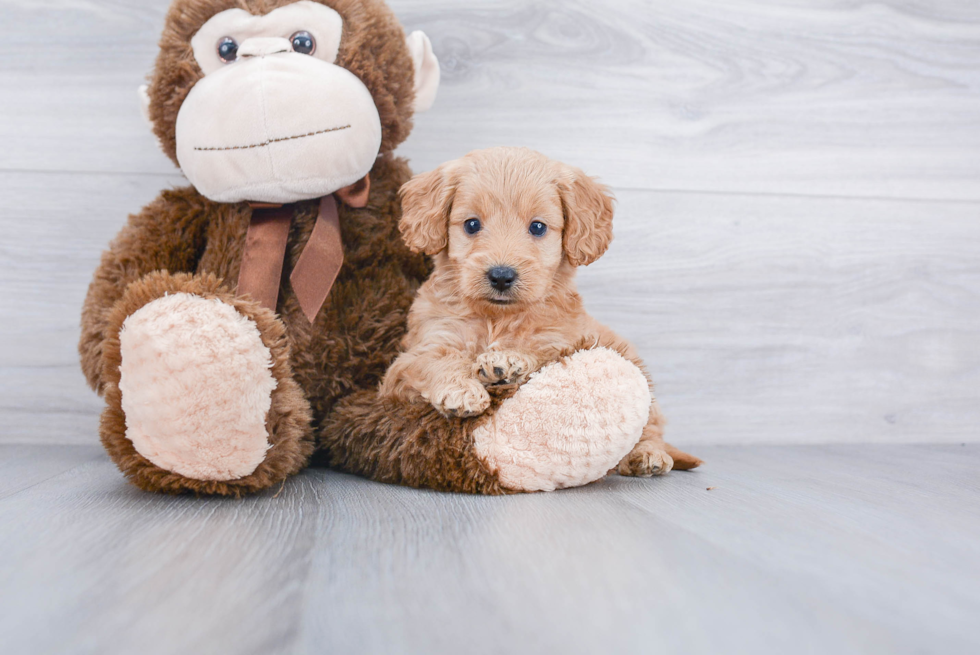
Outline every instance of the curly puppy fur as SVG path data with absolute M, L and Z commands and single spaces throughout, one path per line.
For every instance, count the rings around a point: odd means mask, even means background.
M 447 417 L 479 416 L 491 406 L 491 395 L 498 387 L 522 384 L 532 373 L 577 345 L 609 347 L 633 362 L 640 362 L 634 347 L 585 312 L 574 282 L 575 267 L 593 262 L 605 252 L 612 238 L 613 199 L 607 189 L 581 171 L 524 148 L 496 148 L 475 152 L 416 178 L 403 187 L 402 231 L 410 248 L 434 256 L 434 270 L 412 307 L 403 353 L 387 372 L 381 392 L 385 398 L 406 403 L 428 403 Z M 663 416 L 654 400 L 640 443 L 618 465 L 620 474 L 646 476 L 699 465 L 702 461 L 663 444 Z M 493 271 L 508 270 L 515 277 L 506 284 L 493 283 Z

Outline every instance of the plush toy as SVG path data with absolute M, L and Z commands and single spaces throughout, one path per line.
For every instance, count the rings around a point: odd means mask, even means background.
M 406 163 L 391 153 L 409 134 L 413 113 L 432 104 L 439 81 L 439 68 L 427 38 L 420 31 L 407 36 L 382 0 L 175 0 L 167 15 L 156 65 L 148 87 L 141 89 L 146 114 L 166 154 L 180 167 L 193 186 L 167 191 L 129 220 L 103 256 L 83 307 L 80 352 L 85 377 L 107 402 L 100 424 L 101 440 L 120 470 L 142 490 L 238 496 L 270 487 L 307 466 L 316 449 L 318 461 L 377 480 L 447 490 L 488 493 L 541 490 L 588 483 L 615 466 L 639 439 L 651 401 L 646 381 L 634 365 L 613 352 L 572 352 L 476 419 L 446 419 L 427 404 L 385 404 L 377 387 L 397 354 L 414 294 L 431 270 L 427 257 L 409 251 L 399 235 L 399 188 L 412 177 Z M 537 404 L 542 394 L 554 400 L 546 412 Z M 639 474 L 664 472 L 664 462 Z

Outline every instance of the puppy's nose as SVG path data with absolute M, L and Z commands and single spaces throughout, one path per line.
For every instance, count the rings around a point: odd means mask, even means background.
M 517 278 L 517 273 L 513 268 L 509 267 L 498 266 L 493 268 L 488 271 L 487 276 L 492 287 L 499 291 L 506 291 L 510 289 Z

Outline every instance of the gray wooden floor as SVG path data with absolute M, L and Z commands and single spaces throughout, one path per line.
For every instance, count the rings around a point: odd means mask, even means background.
M 566 652 L 827 653 L 980 653 L 980 549 L 980 4 L 974 0 L 606 0 L 390 0 L 407 28 L 427 31 L 442 62 L 444 84 L 432 112 L 418 116 L 414 133 L 400 150 L 419 172 L 478 147 L 526 144 L 601 177 L 619 196 L 613 249 L 579 277 L 592 312 L 637 343 L 654 376 L 672 440 L 709 460 L 704 470 L 648 481 L 617 478 L 569 492 L 500 499 L 458 497 L 383 486 L 325 471 L 309 471 L 275 493 L 238 502 L 146 496 L 127 486 L 96 445 L 100 401 L 84 386 L 75 351 L 81 302 L 100 253 L 130 213 L 184 178 L 159 151 L 139 114 L 135 90 L 150 69 L 168 0 L 0 0 L 0 361 L 0 653 Z
M 653 481 L 612 477 L 589 487 L 552 494 L 491 498 L 419 492 L 321 470 L 308 471 L 278 491 L 240 501 L 145 495 L 124 483 L 106 457 L 93 447 L 0 446 L 0 632 L 5 653 L 545 653 L 647 652 L 656 653 L 977 653 L 980 645 L 980 446 L 838 445 L 702 447 L 710 467 Z

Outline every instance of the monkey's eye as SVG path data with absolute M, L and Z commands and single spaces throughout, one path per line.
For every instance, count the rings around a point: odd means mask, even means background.
M 217 53 L 222 62 L 229 63 L 237 59 L 238 44 L 232 37 L 222 37 L 217 44 Z
M 547 226 L 543 222 L 539 221 L 532 221 L 529 227 L 529 233 L 536 237 L 540 237 L 544 235 L 547 231 Z
M 308 31 L 299 31 L 292 35 L 290 38 L 293 50 L 298 53 L 307 55 L 311 55 L 315 52 L 316 46 L 316 42 L 313 36 Z
M 467 234 L 472 235 L 478 233 L 482 228 L 480 220 L 476 218 L 470 218 L 464 222 L 463 226 L 464 230 Z

